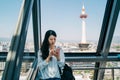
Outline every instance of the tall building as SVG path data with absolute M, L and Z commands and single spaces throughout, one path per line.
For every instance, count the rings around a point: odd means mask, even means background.
M 81 41 L 79 45 L 80 49 L 83 50 L 87 50 L 89 45 L 89 43 L 87 43 L 86 38 L 86 22 L 85 21 L 87 17 L 87 13 L 86 15 L 85 10 L 84 4 L 82 7 L 82 11 L 80 17 L 82 20 L 82 34 Z

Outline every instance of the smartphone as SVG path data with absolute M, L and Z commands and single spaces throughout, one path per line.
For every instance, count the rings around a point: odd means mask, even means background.
M 60 47 L 57 47 L 56 50 L 57 55 L 60 51 Z

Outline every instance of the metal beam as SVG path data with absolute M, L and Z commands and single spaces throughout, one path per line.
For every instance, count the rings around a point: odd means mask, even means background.
M 86 52 L 82 53 L 80 52 L 74 53 L 76 52 L 68 53 L 70 52 L 66 52 L 64 53 L 66 57 L 75 57 L 76 55 L 76 57 L 89 56 L 96 56 L 96 52 Z M 24 56 L 36 56 L 34 54 L 36 53 L 34 52 L 24 52 Z M 109 52 L 108 56 L 116 56 L 120 55 L 120 52 Z M 0 52 L 0 56 L 7 56 L 8 54 L 8 52 Z
M 100 70 L 98 69 L 104 70 L 109 69 L 113 70 L 116 69 L 120 69 L 120 67 L 101 67 L 97 68 L 91 67 L 83 67 L 85 68 L 81 67 L 72 67 L 73 70 Z M 113 73 L 114 73 L 114 72 L 113 71 Z M 112 78 L 112 80 L 113 80 L 113 79 Z
M 39 17 L 38 15 L 39 21 L 39 38 L 40 44 L 39 45 L 41 48 L 42 42 L 42 34 L 41 21 L 41 0 L 38 0 L 39 5 L 38 3 L 39 11 Z
M 33 24 L 33 33 L 34 37 L 33 35 L 34 39 L 34 43 L 35 55 L 37 58 L 37 53 L 40 48 L 41 40 L 41 32 L 40 34 L 41 30 L 41 19 L 40 6 L 40 0 L 34 0 L 33 9 L 32 10 Z
M 101 62 L 108 61 L 106 62 L 111 61 L 120 61 L 120 59 L 116 56 L 109 56 L 106 58 L 99 56 L 100 57 L 94 56 L 85 56 L 87 57 L 84 56 L 82 57 L 65 57 L 65 60 L 68 62 L 75 62 L 73 61 L 78 62 Z
M 114 80 L 114 69 L 111 69 L 112 76 L 112 80 Z
M 117 56 L 120 55 L 120 53 L 109 53 L 108 57 L 106 58 L 105 58 L 101 56 L 97 56 L 95 54 L 97 53 L 65 53 L 65 58 L 67 62 L 73 62 L 71 61 L 80 62 L 97 62 L 108 61 L 106 62 L 111 61 L 120 61 L 120 58 Z M 34 54 L 36 54 L 34 52 L 28 53 L 30 52 L 25 52 L 23 56 L 23 61 L 27 61 L 31 62 L 36 58 Z M 7 52 L 0 52 L 0 62 L 3 62 L 1 61 L 5 62 L 7 56 Z
M 101 54 L 105 59 L 108 55 L 109 51 L 112 39 L 114 32 L 114 31 L 116 24 L 119 12 L 120 8 L 119 4 L 120 6 L 120 0 L 113 0 L 113 4 L 111 10 L 109 21 L 108 23 L 108 27 L 106 35 L 105 40 L 103 47 L 103 49 L 101 53 Z M 97 80 L 103 80 L 104 76 L 104 74 L 105 70 L 99 70 L 98 76 Z M 105 67 L 106 65 L 106 61 L 100 63 L 100 67 Z
M 97 49 L 97 54 L 95 55 L 99 56 L 102 55 L 100 54 L 103 48 L 104 43 L 105 41 L 106 33 L 108 28 L 108 24 L 110 16 L 112 4 L 113 4 L 113 0 L 107 0 L 107 2 L 105 12 L 103 21 L 100 35 L 98 44 Z M 95 70 L 94 73 L 94 78 L 92 79 L 97 80 L 98 76 L 98 74 L 99 70 Z M 95 65 L 96 68 L 99 68 L 100 64 L 99 62 L 96 62 Z
M 26 36 L 27 34 L 30 15 L 32 11 L 32 7 L 33 3 L 34 0 L 23 0 L 23 3 L 21 8 L 20 13 L 18 20 L 18 22 L 16 28 L 15 34 L 13 35 L 11 43 L 9 52 L 8 53 L 7 59 L 5 67 L 5 70 L 2 77 L 2 80 L 19 80 L 21 66 L 22 62 L 24 49 L 26 38 Z

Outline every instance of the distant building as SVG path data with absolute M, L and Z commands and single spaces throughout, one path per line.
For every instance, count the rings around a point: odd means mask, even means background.
M 81 43 L 79 43 L 79 46 L 81 50 L 88 50 L 89 43 L 86 42 L 86 24 L 85 19 L 87 18 L 87 14 L 85 12 L 84 4 L 82 8 L 82 12 L 80 16 L 80 17 L 82 20 L 82 34 Z
M 2 51 L 2 45 L 0 45 L 0 51 Z

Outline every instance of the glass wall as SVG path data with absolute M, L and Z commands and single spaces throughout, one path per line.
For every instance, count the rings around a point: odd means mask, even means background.
M 5 1 L 7 0 L 1 0 L 0 3 L 0 52 L 4 52 L 3 51 L 5 52 L 9 50 L 10 42 L 13 35 L 14 34 L 16 25 L 18 20 L 18 16 L 20 11 L 21 3 L 22 5 L 22 0 L 17 0 L 19 1 L 15 0 L 9 1 L 10 0 Z
M 103 18 L 106 5 L 107 0 L 102 0 L 98 1 L 94 0 L 72 0 L 66 1 L 68 0 L 58 0 L 60 1 L 52 0 L 41 0 L 41 11 L 42 19 L 41 17 L 42 23 L 42 38 L 44 38 L 44 35 L 46 31 L 50 29 L 55 30 L 58 36 L 57 37 L 57 45 L 61 46 L 63 48 L 64 52 L 95 52 L 96 50 L 101 29 L 102 23 Z M 85 10 L 85 15 L 87 15 L 88 16 L 83 19 L 82 17 L 79 16 L 84 16 L 84 14 L 82 14 L 82 8 L 84 8 L 83 11 Z M 82 42 L 82 40 L 84 40 L 87 42 Z M 84 35 L 83 37 L 82 39 L 82 35 Z M 84 23 L 85 20 L 85 25 Z M 82 48 L 80 47 L 83 46 Z M 83 29 L 84 27 L 84 31 Z
M 110 52 L 120 52 L 120 13 L 118 17 L 118 18 L 115 29 L 112 41 L 110 48 Z
M 0 55 L 2 56 L 0 56 L 1 58 L 5 57 L 3 56 L 7 54 L 4 53 L 3 55 L 2 52 L 8 52 L 10 46 L 10 42 L 13 35 L 15 31 L 15 29 L 18 19 L 18 17 L 20 10 L 22 2 L 22 0 L 10 0 L 12 1 L 6 0 L 1 0 L 0 3 L 0 53 L 1 51 Z M 5 60 L 1 60 L 0 63 L 0 80 L 2 75 L 2 74 L 4 70 L 5 64 Z
M 106 67 L 107 68 L 112 68 L 110 69 L 106 69 L 104 75 L 104 80 L 113 80 L 114 77 L 114 80 L 119 80 L 120 78 L 120 73 L 119 75 L 120 71 L 120 62 L 107 62 Z
M 0 55 L 1 59 L 3 55 L 4 57 L 9 50 L 10 45 L 12 37 L 15 32 L 17 23 L 18 22 L 18 18 L 20 13 L 20 9 L 24 0 L 11 0 L 13 1 L 5 0 L 1 0 L 0 3 L 0 49 L 1 55 L 0 53 L 1 57 Z M 31 16 L 29 24 L 28 32 L 26 40 L 24 52 L 28 53 L 24 55 L 30 56 L 29 55 L 30 52 L 34 52 L 33 37 L 32 21 L 32 16 Z M 32 61 L 24 61 L 23 59 L 20 75 L 20 80 L 25 80 L 28 74 L 28 72 L 32 64 Z M 0 79 L 4 70 L 5 64 L 5 60 L 3 61 L 2 59 L 0 62 Z M 2 52 L 7 52 L 3 54 Z

